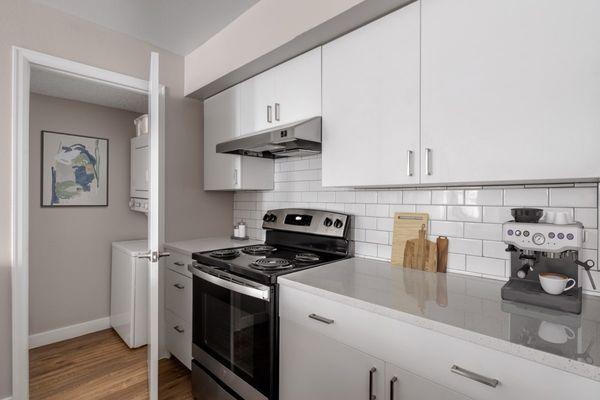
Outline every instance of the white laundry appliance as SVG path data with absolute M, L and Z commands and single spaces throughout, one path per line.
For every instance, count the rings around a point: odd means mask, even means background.
M 136 257 L 147 252 L 147 240 L 140 240 L 116 242 L 112 242 L 111 289 L 110 324 L 130 348 L 136 348 L 147 344 L 148 316 L 148 260 Z

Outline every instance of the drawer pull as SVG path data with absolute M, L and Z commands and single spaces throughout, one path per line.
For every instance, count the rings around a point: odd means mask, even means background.
M 186 265 L 182 262 L 176 261 L 178 262 L 174 262 L 174 265 L 181 267 L 185 266 Z
M 369 371 L 369 400 L 376 400 L 376 395 L 373 394 L 373 381 L 374 375 L 377 370 L 375 367 L 372 367 Z
M 456 365 L 453 365 L 450 370 L 454 373 L 467 378 L 478 382 L 494 388 L 499 384 L 499 380 L 490 378 L 462 368 Z
M 394 400 L 394 390 L 395 384 L 398 380 L 398 379 L 395 375 L 390 381 L 390 392 L 389 390 L 390 396 L 390 400 Z
M 173 285 L 175 288 L 180 289 L 184 289 L 185 287 L 185 286 L 179 283 L 177 283 Z
M 173 329 L 179 333 L 183 333 L 186 331 L 178 325 L 174 326 Z
M 313 313 L 308 316 L 310 318 L 318 321 L 329 325 L 334 323 L 334 320 L 323 317 Z

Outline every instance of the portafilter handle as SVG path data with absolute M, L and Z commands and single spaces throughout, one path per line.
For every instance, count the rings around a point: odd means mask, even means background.
M 577 260 L 573 261 L 576 262 L 574 263 L 584 268 L 587 274 L 593 289 L 596 290 L 596 286 L 590 270 L 592 268 L 595 266 L 595 262 L 593 260 L 589 259 L 584 262 Z

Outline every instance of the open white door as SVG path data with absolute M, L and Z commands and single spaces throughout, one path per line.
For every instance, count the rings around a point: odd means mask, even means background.
M 164 108 L 164 89 L 159 82 L 159 54 L 152 51 L 150 61 L 149 90 L 148 94 L 149 102 L 149 119 L 150 153 L 149 161 L 150 169 L 150 190 L 148 219 L 149 299 L 149 323 L 148 358 L 149 392 L 151 400 L 158 400 L 159 335 L 160 301 L 160 276 L 159 259 L 167 254 L 162 252 L 162 247 L 164 240 L 164 219 L 163 206 L 164 202 L 163 169 Z

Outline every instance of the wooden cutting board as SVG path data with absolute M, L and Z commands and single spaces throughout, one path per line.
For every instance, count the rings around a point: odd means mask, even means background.
M 423 224 L 419 232 L 419 238 L 406 241 L 403 264 L 404 268 L 409 268 L 423 270 L 431 272 L 437 272 L 437 248 L 436 244 L 426 239 L 427 232 L 425 223 Z
M 394 219 L 391 263 L 395 265 L 402 265 L 404 261 L 405 248 L 407 241 L 417 239 L 419 238 L 419 231 L 423 225 L 428 226 L 429 215 L 426 213 L 395 213 Z

